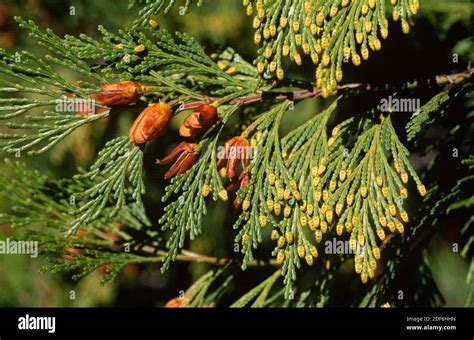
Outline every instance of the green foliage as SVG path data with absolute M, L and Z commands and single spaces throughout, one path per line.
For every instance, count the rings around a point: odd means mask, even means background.
M 259 71 L 267 76 L 274 75 L 279 79 L 283 79 L 284 75 L 283 57 L 286 57 L 298 65 L 302 64 L 301 54 L 310 56 L 313 63 L 317 65 L 316 74 L 316 85 L 322 89 L 325 97 L 335 90 L 337 83 L 342 80 L 342 64 L 351 60 L 357 67 L 361 62 L 361 58 L 367 60 L 369 56 L 369 48 L 374 51 L 380 50 L 381 46 L 379 36 L 385 39 L 388 35 L 388 21 L 386 17 L 385 1 L 353 1 L 349 0 L 335 1 L 293 1 L 289 0 L 279 1 L 250 0 L 243 2 L 248 15 L 255 14 L 253 21 L 253 26 L 256 31 L 254 37 L 255 43 L 261 46 L 258 57 L 256 61 Z M 419 0 L 393 2 L 393 20 L 400 20 L 402 28 L 405 33 L 409 32 L 409 24 L 419 8 Z
M 138 13 L 138 17 L 134 23 L 137 26 L 143 26 L 147 24 L 149 20 L 161 13 L 167 14 L 175 4 L 177 0 L 129 0 L 129 8 L 132 8 L 138 4 L 143 6 Z M 179 7 L 179 11 L 180 15 L 185 15 L 189 8 L 192 3 L 196 3 L 197 7 L 201 6 L 204 0 L 186 0 L 182 2 L 182 6 Z
M 281 274 L 279 269 L 267 279 L 260 284 L 244 295 L 237 301 L 230 306 L 236 308 L 248 306 L 253 299 L 254 301 L 250 307 L 265 307 L 265 303 L 269 295 L 271 289 L 273 285 Z
M 97 120 L 107 116 L 107 112 L 91 116 L 80 116 L 75 113 L 62 113 L 49 109 L 65 99 L 66 93 L 73 93 L 83 97 L 97 89 L 97 87 L 87 82 L 74 83 L 63 78 L 52 65 L 62 65 L 88 76 L 92 75 L 89 65 L 69 53 L 63 52 L 68 49 L 58 43 L 59 38 L 50 31 L 40 35 L 37 27 L 31 23 L 21 21 L 22 25 L 32 30 L 32 36 L 37 39 L 39 44 L 47 49 L 54 50 L 53 46 L 57 46 L 55 52 L 59 54 L 63 53 L 65 58 L 61 59 L 47 55 L 45 60 L 25 51 L 9 54 L 0 49 L 0 71 L 2 75 L 0 92 L 7 93 L 12 97 L 8 98 L 1 98 L 0 119 L 9 120 L 6 125 L 10 129 L 20 130 L 24 133 L 1 133 L 0 138 L 4 140 L 0 145 L 4 151 L 17 154 L 28 149 L 28 154 L 39 154 L 48 150 L 80 126 Z M 13 121 L 13 118 L 23 118 L 28 122 Z M 34 115 L 35 110 L 43 110 L 41 115 Z
M 127 202 L 126 194 L 131 193 L 131 198 L 134 199 L 138 206 L 142 206 L 141 196 L 146 191 L 142 179 L 143 151 L 137 146 L 131 146 L 127 137 L 120 137 L 107 143 L 104 148 L 98 155 L 98 159 L 91 168 L 89 172 L 75 176 L 77 180 L 91 183 L 91 187 L 71 197 L 83 202 L 75 212 L 75 215 L 79 215 L 72 225 L 70 233 L 74 234 L 77 229 L 80 225 L 92 222 L 98 218 L 103 212 L 106 207 L 113 201 L 115 206 L 110 213 L 109 218 L 114 217 Z M 127 189 L 127 179 L 131 187 Z
M 227 277 L 223 277 L 227 270 L 226 267 L 216 270 L 211 270 L 200 278 L 190 287 L 186 291 L 183 295 L 177 298 L 180 307 L 189 307 L 193 308 L 200 307 L 214 307 L 216 303 L 226 291 L 233 277 L 232 275 L 227 275 Z M 216 288 L 216 282 L 218 283 Z
M 132 204 L 120 207 L 114 216 L 114 223 L 110 223 L 112 209 L 103 207 L 100 217 L 95 217 L 93 226 L 82 227 L 78 236 L 63 236 L 70 233 L 69 227 L 74 225 L 74 218 L 75 210 L 70 201 L 70 195 L 79 190 L 84 190 L 84 180 L 51 180 L 37 171 L 30 169 L 22 162 L 13 162 L 6 160 L 13 175 L 8 176 L 0 175 L 0 183 L 3 189 L 2 194 L 12 205 L 11 212 L 0 214 L 0 220 L 11 225 L 15 229 L 25 229 L 30 239 L 38 241 L 41 246 L 41 252 L 49 256 L 52 262 L 42 269 L 53 272 L 64 271 L 70 271 L 77 268 L 81 269 L 81 274 L 76 274 L 75 278 L 83 277 L 104 264 L 110 264 L 107 275 L 102 278 L 104 282 L 112 280 L 119 270 L 128 263 L 146 262 L 158 260 L 127 253 L 111 252 L 110 249 L 116 247 L 114 238 L 118 238 L 124 242 L 133 242 L 130 231 L 143 229 L 151 224 L 144 214 L 142 207 Z M 71 249 L 84 249 L 84 254 L 79 255 Z M 121 226 L 126 226 L 124 231 Z
M 469 79 L 461 79 L 461 81 L 451 83 L 434 96 L 423 106 L 419 112 L 417 112 L 407 124 L 406 128 L 408 141 L 413 139 L 424 130 L 424 127 L 428 127 L 434 123 L 439 118 L 443 117 L 445 109 L 452 101 L 456 100 L 458 96 L 463 96 L 467 93 L 469 93 L 472 86 L 470 83 Z

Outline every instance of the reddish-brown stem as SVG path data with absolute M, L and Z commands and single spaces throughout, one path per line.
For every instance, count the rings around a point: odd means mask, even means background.
M 237 259 L 224 258 L 220 258 L 199 254 L 176 254 L 176 261 L 193 262 L 197 262 L 213 264 L 220 265 L 224 265 L 230 263 L 240 263 L 241 261 Z M 166 251 L 159 249 L 153 247 L 148 245 L 144 245 L 136 249 L 144 252 L 150 255 L 155 255 L 163 257 L 169 255 Z M 264 265 L 278 266 L 275 260 L 273 259 L 267 261 L 261 261 L 255 260 L 248 263 L 247 264 L 248 267 L 257 266 L 266 266 Z
M 319 96 L 321 93 L 321 89 L 315 87 L 311 90 L 304 90 L 284 93 L 274 94 L 274 99 L 279 100 L 293 99 L 294 100 L 300 100 Z M 236 98 L 230 101 L 230 104 L 244 105 L 260 101 L 267 95 L 272 96 L 271 91 L 266 93 L 262 93 L 249 95 Z M 436 83 L 439 85 L 450 83 L 458 79 L 463 78 L 472 73 L 473 69 L 470 68 L 464 72 L 448 75 L 437 75 L 435 78 Z M 206 100 L 200 101 L 189 102 L 180 106 L 176 111 L 177 112 L 193 109 L 203 104 L 212 102 L 217 99 L 208 97 Z M 332 93 L 335 94 L 343 90 L 361 88 L 365 86 L 368 91 L 372 88 L 370 84 L 354 83 L 355 84 L 350 84 L 338 86 L 336 90 Z M 409 87 L 415 87 L 419 85 L 415 82 L 407 86 Z

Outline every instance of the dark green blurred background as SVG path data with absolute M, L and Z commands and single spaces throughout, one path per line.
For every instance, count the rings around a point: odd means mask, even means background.
M 112 284 L 99 286 L 101 274 L 97 272 L 77 283 L 62 275 L 38 274 L 41 259 L 31 260 L 28 256 L 0 256 L 0 306 L 160 306 L 183 290 L 209 269 L 207 265 L 175 263 L 165 275 L 160 274 L 158 267 L 148 266 L 126 271 Z M 395 82 L 430 77 L 438 74 L 459 72 L 466 69 L 469 60 L 473 60 L 474 51 L 472 43 L 470 15 L 473 8 L 469 1 L 433 1 L 421 0 L 421 9 L 416 22 L 409 35 L 402 34 L 398 23 L 390 22 L 389 37 L 383 43 L 381 52 L 372 54 L 370 59 L 358 68 L 349 66 L 344 69 L 344 82 Z M 93 0 L 76 1 L 70 0 L 0 0 L 0 46 L 12 52 L 24 49 L 35 51 L 38 47 L 16 25 L 12 18 L 17 15 L 34 20 L 42 27 L 50 27 L 60 35 L 85 33 L 96 38 L 98 24 L 112 31 L 131 24 L 137 13 L 137 9 L 129 10 L 127 1 Z M 246 17 L 240 0 L 206 1 L 201 8 L 191 7 L 189 15 L 181 16 L 174 11 L 157 19 L 161 26 L 171 31 L 180 30 L 195 36 L 210 53 L 229 45 L 250 62 L 256 55 L 250 18 Z M 110 120 L 81 128 L 43 157 L 28 159 L 29 164 L 53 177 L 71 176 L 77 172 L 77 167 L 88 167 L 105 142 L 114 136 L 127 134 L 133 117 L 125 114 Z M 458 231 L 462 226 L 455 220 L 446 220 L 428 247 L 428 256 L 433 274 L 448 306 L 464 306 L 468 290 L 465 280 L 468 264 L 459 254 L 451 251 L 452 242 L 461 242 Z M 226 256 L 232 251 L 233 235 L 229 213 L 224 209 L 216 209 L 212 203 L 205 224 L 205 235 L 187 245 L 189 250 L 216 256 Z M 147 169 L 147 192 L 145 200 L 150 218 L 155 224 L 162 208 L 160 200 L 165 183 L 162 179 L 164 170 L 153 165 L 153 160 L 167 152 L 155 144 L 150 146 L 146 155 Z M 269 273 L 252 269 L 237 278 L 242 283 L 229 289 L 234 298 L 257 283 Z M 291 115 L 285 123 L 288 130 L 305 120 L 319 108 L 317 100 L 309 100 L 298 104 L 298 119 Z M 305 69 L 289 65 L 288 76 L 313 81 L 314 68 L 308 58 Z M 176 140 L 178 120 L 174 121 L 171 130 L 160 145 L 172 145 Z M 8 226 L 0 226 L 0 238 L 7 237 L 11 232 Z M 352 104 L 356 107 L 367 99 L 362 95 Z M 459 54 L 459 63 L 452 63 L 453 52 Z M 76 300 L 69 299 L 71 289 L 76 291 Z M 418 159 L 414 163 L 420 170 L 423 166 L 423 162 Z M 75 15 L 69 15 L 74 5 Z

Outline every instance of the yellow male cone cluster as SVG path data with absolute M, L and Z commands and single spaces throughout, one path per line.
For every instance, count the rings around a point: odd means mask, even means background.
M 242 203 L 242 207 L 243 211 L 247 211 L 248 210 L 250 206 L 250 202 L 249 199 L 246 198 Z
M 280 236 L 278 239 L 277 245 L 279 248 L 283 248 L 286 242 L 286 240 L 284 236 Z
M 284 76 L 279 53 L 299 65 L 303 63 L 299 50 L 311 57 L 312 62 L 316 65 L 316 86 L 321 89 L 322 97 L 329 97 L 337 88 L 337 83 L 342 81 L 343 75 L 340 62 L 334 57 L 342 47 L 344 53 L 344 57 L 351 60 L 354 65 L 359 66 L 362 59 L 367 60 L 369 56 L 369 48 L 375 51 L 381 50 L 381 43 L 377 33 L 384 39 L 388 37 L 388 21 L 385 16 L 383 9 L 379 11 L 376 0 L 356 1 L 342 0 L 338 3 L 327 4 L 323 3 L 317 5 L 311 1 L 303 1 L 299 6 L 285 7 L 277 19 L 272 13 L 272 1 L 243 2 L 247 15 L 254 15 L 252 26 L 256 30 L 254 40 L 257 45 L 263 44 L 262 54 L 260 63 L 264 57 L 269 62 L 258 64 L 258 70 L 261 74 L 267 69 L 281 80 Z M 411 16 L 417 14 L 419 7 L 419 0 L 393 4 L 393 20 L 401 20 L 402 31 L 408 33 L 410 28 Z M 349 20 L 354 8 L 358 8 L 349 26 L 350 32 L 341 29 L 343 25 L 341 19 Z M 342 39 L 349 34 L 354 34 L 357 45 L 352 44 L 351 39 Z
M 228 201 L 228 194 L 226 190 L 225 189 L 221 189 L 218 193 L 218 197 L 223 201 Z
M 210 187 L 206 184 L 204 184 L 201 190 L 201 193 L 203 197 L 207 197 L 209 195 L 210 191 Z
M 276 260 L 277 260 L 277 264 L 282 264 L 285 258 L 284 252 L 283 251 L 279 251 L 281 252 L 278 252 Z

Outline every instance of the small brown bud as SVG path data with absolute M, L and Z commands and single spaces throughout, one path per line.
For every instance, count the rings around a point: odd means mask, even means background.
M 104 92 L 94 93 L 89 96 L 99 102 L 99 104 L 104 106 L 127 105 L 136 102 L 144 92 L 143 87 L 139 83 L 132 81 L 124 81 L 110 84 L 103 84 L 99 86 Z
M 174 148 L 167 156 L 160 160 L 155 161 L 158 164 L 166 164 L 176 159 L 175 163 L 172 165 L 165 175 L 165 179 L 168 179 L 176 175 L 181 175 L 194 165 L 194 164 L 198 159 L 198 154 L 194 152 L 197 145 L 196 143 L 189 143 L 183 141 Z
M 197 135 L 206 130 L 216 122 L 218 117 L 216 107 L 212 105 L 207 104 L 203 104 L 198 107 L 190 114 L 186 118 L 180 127 L 179 132 L 181 136 L 186 137 L 193 137 Z
M 182 298 L 181 300 L 178 296 L 177 298 L 172 299 L 167 302 L 164 307 L 167 308 L 180 308 L 182 304 Z
M 249 160 L 250 155 L 247 151 L 250 144 L 246 139 L 241 136 L 236 136 L 227 141 L 224 146 L 224 149 L 217 163 L 217 168 L 220 169 L 226 166 L 226 174 L 228 178 L 232 181 L 236 177 L 239 160 L 241 164 L 244 171 L 247 167 Z
M 129 138 L 132 143 L 137 145 L 145 143 L 151 139 L 161 136 L 165 131 L 170 121 L 172 116 L 170 107 L 166 104 L 162 103 L 158 103 L 150 106 L 142 111 L 133 124 L 129 132 Z

